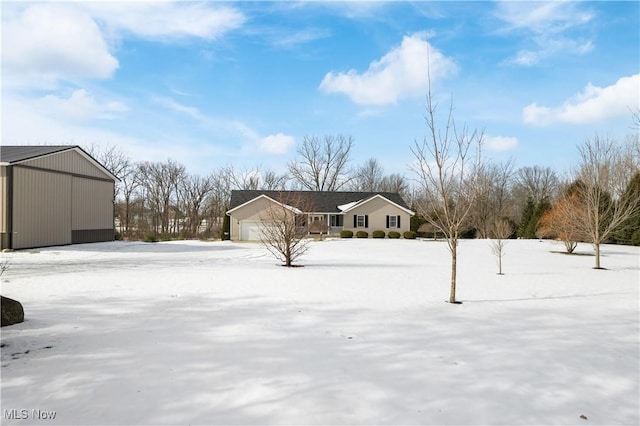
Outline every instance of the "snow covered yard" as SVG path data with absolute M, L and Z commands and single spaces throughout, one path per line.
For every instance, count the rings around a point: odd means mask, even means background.
M 449 256 L 443 242 L 358 239 L 313 242 L 301 268 L 282 268 L 260 245 L 222 242 L 101 243 L 9 253 L 10 267 L 3 277 L 1 293 L 24 303 L 26 322 L 2 329 L 1 407 L 3 424 L 149 425 L 154 424 L 580 424 L 639 424 L 640 374 L 639 312 L 640 249 L 605 245 L 602 259 L 607 271 L 593 270 L 593 256 L 563 256 L 561 244 L 533 241 L 510 241 L 505 249 L 504 276 L 499 276 L 488 240 L 461 241 L 458 298 L 463 305 L 448 305 Z M 583 245 L 577 251 L 591 254 L 591 246 Z

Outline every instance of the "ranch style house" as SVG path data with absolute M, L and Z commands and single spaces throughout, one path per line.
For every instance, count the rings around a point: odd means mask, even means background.
M 371 235 L 374 230 L 403 232 L 410 230 L 410 218 L 415 214 L 398 193 L 380 192 L 288 191 L 233 190 L 231 196 L 230 207 L 227 214 L 230 218 L 230 240 L 235 241 L 260 241 L 261 223 L 266 220 L 268 209 L 274 206 L 283 206 L 300 213 L 311 234 L 339 235 L 342 230 L 365 231 Z

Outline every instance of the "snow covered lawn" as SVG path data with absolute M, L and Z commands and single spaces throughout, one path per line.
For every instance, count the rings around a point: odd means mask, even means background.
M 2 424 L 148 425 L 155 424 L 505 424 L 638 424 L 640 367 L 639 316 L 640 249 L 605 245 L 602 262 L 607 271 L 593 270 L 594 257 L 561 255 L 562 246 L 552 242 L 510 241 L 505 249 L 504 276 L 499 276 L 488 240 L 463 241 L 460 246 L 458 305 L 448 305 L 449 256 L 443 241 L 353 239 L 313 242 L 301 268 L 283 268 L 258 244 L 218 242 L 100 243 L 2 254 L 11 264 L 3 279 L 1 293 L 24 303 L 26 322 L 2 329 L 1 394 Z M 583 245 L 577 252 L 591 253 L 591 246 Z

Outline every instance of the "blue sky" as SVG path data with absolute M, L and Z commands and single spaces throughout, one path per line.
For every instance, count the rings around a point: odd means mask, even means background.
M 259 165 L 283 172 L 305 135 L 349 135 L 354 137 L 353 166 L 376 157 L 388 172 L 408 173 L 412 145 L 426 134 L 424 115 L 428 62 L 431 68 L 433 94 L 443 112 L 453 98 L 456 122 L 485 131 L 485 156 L 501 162 L 512 157 L 517 167 L 538 164 L 564 171 L 577 162 L 576 146 L 597 132 L 621 139 L 633 131 L 630 109 L 640 108 L 640 2 L 617 2 L 268 2 L 2 2 L 2 144 L 67 144 L 117 146 L 135 160 L 163 161 L 170 158 L 185 164 L 190 172 L 205 174 L 228 164 L 247 169 Z

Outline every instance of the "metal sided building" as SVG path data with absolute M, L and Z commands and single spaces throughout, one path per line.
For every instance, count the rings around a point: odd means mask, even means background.
M 0 146 L 0 232 L 2 249 L 19 249 L 93 242 L 114 240 L 114 191 L 117 178 L 107 169 L 78 146 Z

